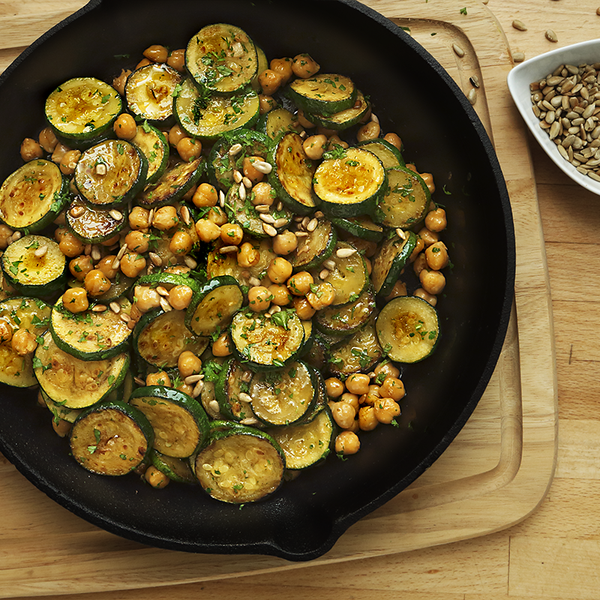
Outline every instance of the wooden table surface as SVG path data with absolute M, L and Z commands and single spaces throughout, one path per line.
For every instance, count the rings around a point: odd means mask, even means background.
M 600 359 L 600 300 L 600 254 L 595 254 L 600 223 L 600 198 L 576 186 L 552 164 L 530 138 L 550 278 L 556 347 L 559 408 L 559 435 L 557 469 L 548 494 L 537 510 L 522 523 L 493 535 L 422 550 L 325 566 L 299 564 L 297 568 L 280 573 L 146 590 L 87 594 L 85 600 L 136 600 L 238 598 L 270 600 L 284 596 L 290 600 L 299 600 L 311 595 L 320 599 L 346 598 L 424 600 L 482 600 L 554 598 L 577 600 L 600 599 L 600 401 L 596 372 Z M 600 18 L 596 13 L 600 0 L 489 0 L 487 5 L 503 27 L 513 52 L 520 51 L 528 58 L 558 47 L 598 37 Z M 0 53 L 1 71 L 39 34 L 86 3 L 81 0 L 0 0 L 0 23 L 31 24 L 30 34 L 22 35 L 23 27 L 3 28 L 11 40 L 4 39 Z M 549 28 L 558 35 L 558 44 L 550 43 L 543 34 Z M 518 31 L 510 25 L 517 18 L 527 25 L 527 31 Z M 463 5 L 457 0 L 457 11 Z

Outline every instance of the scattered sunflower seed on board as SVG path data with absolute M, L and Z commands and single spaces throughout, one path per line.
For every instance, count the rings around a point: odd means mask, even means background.
M 512 24 L 513 28 L 518 30 L 521 31 L 527 31 L 527 27 L 526 26 L 522 21 L 518 20 L 513 20 Z
M 540 127 L 546 131 L 552 141 L 556 144 L 558 152 L 581 173 L 596 181 L 600 181 L 600 62 L 596 63 L 576 65 L 562 64 L 544 78 L 530 85 L 532 109 L 539 121 Z

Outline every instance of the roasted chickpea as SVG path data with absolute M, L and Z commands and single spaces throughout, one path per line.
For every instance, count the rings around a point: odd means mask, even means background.
M 88 273 L 94 269 L 94 265 L 91 256 L 84 255 L 80 255 L 72 259 L 69 263 L 69 270 L 73 277 L 79 281 L 83 281 Z
M 134 304 L 141 313 L 145 313 L 155 308 L 160 307 L 160 296 L 156 290 L 148 286 L 137 285 L 134 290 Z
M 150 484 L 153 488 L 158 489 L 163 489 L 168 485 L 170 481 L 169 477 L 154 466 L 150 465 L 146 470 L 144 474 L 144 477 L 148 484 Z
M 345 382 L 347 390 L 351 393 L 361 395 L 368 393 L 369 389 L 370 381 L 370 377 L 366 374 L 357 373 L 353 373 L 349 375 Z
M 7 248 L 9 244 L 9 240 L 12 236 L 14 232 L 11 228 L 4 224 L 0 224 L 0 250 L 3 250 Z
M 87 273 L 84 279 L 84 286 L 89 296 L 96 297 L 100 296 L 110 290 L 111 286 L 111 282 L 100 269 L 94 269 Z
M 375 417 L 380 423 L 389 424 L 398 416 L 402 413 L 399 404 L 389 397 L 385 397 L 379 400 L 373 407 Z
M 215 187 L 208 183 L 201 183 L 196 189 L 192 198 L 192 201 L 195 206 L 199 208 L 212 207 L 217 205 L 218 201 L 218 193 Z
M 171 146 L 176 147 L 181 140 L 189 136 L 179 125 L 175 125 L 169 130 L 168 137 L 168 141 Z
M 77 164 L 81 156 L 81 151 L 76 149 L 67 151 L 63 156 L 60 162 L 60 169 L 63 174 L 68 175 L 73 175 Z
M 169 302 L 175 310 L 183 310 L 187 309 L 191 302 L 193 294 L 192 288 L 186 285 L 177 285 L 169 290 Z
M 374 406 L 366 404 L 359 409 L 358 416 L 359 428 L 364 431 L 368 431 L 372 430 L 376 428 L 379 422 L 375 414 Z
M 136 278 L 143 272 L 146 267 L 146 260 L 141 254 L 126 252 L 120 262 L 121 271 L 126 277 Z
M 293 306 L 296 311 L 298 317 L 302 320 L 308 320 L 312 319 L 316 311 L 311 305 L 305 297 L 295 296 L 292 302 Z
M 433 194 L 435 191 L 435 185 L 433 177 L 434 176 L 430 173 L 420 173 L 421 178 L 422 178 L 426 185 L 430 193 Z
M 134 206 L 128 216 L 128 220 L 130 228 L 134 230 L 143 231 L 148 231 L 150 226 L 149 217 L 149 210 L 139 206 Z
M 206 218 L 214 223 L 220 227 L 221 226 L 228 222 L 227 214 L 225 212 L 222 208 L 218 206 L 213 206 L 215 207 L 211 207 L 206 216 Z
M 265 174 L 255 168 L 254 163 L 258 161 L 264 162 L 263 158 L 259 156 L 252 156 L 248 157 L 245 157 L 243 161 L 243 175 L 249 179 L 252 183 L 254 185 L 263 180 L 265 176 Z
M 171 67 L 180 72 L 183 72 L 185 69 L 185 49 L 177 49 L 170 52 L 167 61 L 167 65 Z
M 221 232 L 220 227 L 213 222 L 206 218 L 202 218 L 197 221 L 195 225 L 196 232 L 199 238 L 202 242 L 207 243 L 214 241 L 220 237 Z
M 310 291 L 306 294 L 306 298 L 313 308 L 318 311 L 332 305 L 335 299 L 336 292 L 334 286 L 328 282 L 323 282 L 323 283 L 310 287 Z
M 294 233 L 288 229 L 273 238 L 272 248 L 276 255 L 286 256 L 292 253 L 297 247 L 298 243 L 298 239 Z
M 397 378 L 398 377 L 387 376 L 381 386 L 380 390 L 381 396 L 387 398 L 391 398 L 395 401 L 398 401 L 404 397 L 405 393 L 405 387 L 401 379 Z
M 303 148 L 305 153 L 309 159 L 314 160 L 320 160 L 324 154 L 327 144 L 327 137 L 322 134 L 318 134 L 306 138 L 303 143 Z
M 395 133 L 390 132 L 385 135 L 383 139 L 391 144 L 401 151 L 402 149 L 402 141 L 400 137 Z
M 202 142 L 191 137 L 183 137 L 177 144 L 176 149 L 181 159 L 186 162 L 190 162 L 196 159 L 201 155 L 202 149 Z
M 423 226 L 418 233 L 419 237 L 423 240 L 424 246 L 426 248 L 439 241 L 439 236 L 437 232 L 433 232 Z
M 436 306 L 437 302 L 437 297 L 427 292 L 422 288 L 417 288 L 413 293 L 414 296 L 421 298 L 433 306 Z
M 334 399 L 339 398 L 343 394 L 345 390 L 345 386 L 343 382 L 338 378 L 334 377 L 330 377 L 325 380 L 325 384 L 327 396 Z
M 80 255 L 84 252 L 85 247 L 83 243 L 71 233 L 69 231 L 65 231 L 61 237 L 59 244 L 59 248 L 66 257 L 73 258 Z
M 26 162 L 41 158 L 44 156 L 44 152 L 40 144 L 35 140 L 31 138 L 25 138 L 21 144 L 20 150 L 21 158 Z
M 83 286 L 79 288 L 70 288 L 66 290 L 62 297 L 62 302 L 65 308 L 70 312 L 76 314 L 84 312 L 89 308 L 89 302 L 87 292 Z
M 307 271 L 301 271 L 296 273 L 287 279 L 287 286 L 291 293 L 296 296 L 306 296 L 311 291 L 311 287 L 314 283 L 314 277 Z
M 137 230 L 132 230 L 125 237 L 124 241 L 127 245 L 128 249 L 134 252 L 141 253 L 146 253 L 149 249 L 150 239 L 150 235 L 141 231 Z
M 201 373 L 202 367 L 202 361 L 200 358 L 190 351 L 184 351 L 179 355 L 178 362 L 178 369 L 181 375 L 184 379 L 190 376 Z
M 281 257 L 276 257 L 271 262 L 267 270 L 267 274 L 272 283 L 282 283 L 286 282 L 293 272 L 293 268 L 290 262 Z
M 292 71 L 297 77 L 306 79 L 318 73 L 320 66 L 308 53 L 303 53 L 294 57 L 292 65 Z
M 358 436 L 353 431 L 343 431 L 335 438 L 335 454 L 348 455 L 356 454 L 360 448 L 360 441 Z
M 261 87 L 261 91 L 263 95 L 271 96 L 282 86 L 283 78 L 281 74 L 271 69 L 267 69 L 258 75 L 258 82 Z
M 247 296 L 248 296 L 248 303 L 251 310 L 255 312 L 263 312 L 269 309 L 271 302 L 271 294 L 267 287 L 261 286 L 254 286 L 249 289 Z
M 340 398 L 340 402 L 345 402 L 349 404 L 354 407 L 354 408 L 357 413 L 360 407 L 359 395 L 345 391 Z
M 212 352 L 215 357 L 224 357 L 228 356 L 232 354 L 232 349 L 230 345 L 229 334 L 226 332 L 219 336 L 212 346 Z
M 51 159 L 53 163 L 60 165 L 61 162 L 64 156 L 70 149 L 65 145 L 59 142 L 56 146 L 52 154 Z
M 413 268 L 415 275 L 420 276 L 420 273 L 425 269 L 427 269 L 427 260 L 425 255 L 422 251 L 416 258 L 413 263 Z
M 418 236 L 416 244 L 414 249 L 409 258 L 409 262 L 414 262 L 422 252 L 425 248 L 425 244 L 424 239 Z
M 393 363 L 387 360 L 378 364 L 373 371 L 376 376 L 376 378 L 379 382 L 382 375 L 384 379 L 389 376 L 395 378 L 399 378 L 400 371 Z
M 264 181 L 262 182 L 258 182 L 252 189 L 253 194 L 251 200 L 253 205 L 257 206 L 262 205 L 271 206 L 274 202 L 276 198 L 276 194 L 275 191 L 269 183 Z
M 249 242 L 244 242 L 241 246 L 237 254 L 237 262 L 240 267 L 245 268 L 249 268 L 256 265 L 260 260 L 260 252 L 255 248 L 253 244 Z
M 331 413 L 337 425 L 343 429 L 347 429 L 351 428 L 356 417 L 356 409 L 348 402 L 339 401 L 330 403 Z
M 408 296 L 406 284 L 398 279 L 395 283 L 392 289 L 385 299 L 388 301 L 394 298 L 402 296 Z
M 175 227 L 179 224 L 179 220 L 176 207 L 169 205 L 158 208 L 155 212 L 152 223 L 153 227 L 162 231 L 167 231 Z
M 299 125 L 304 128 L 306 129 L 310 129 L 315 127 L 315 124 L 307 119 L 307 118 L 302 110 L 299 110 L 296 117 Z
M 422 288 L 428 293 L 437 296 L 442 292 L 445 286 L 446 282 L 444 275 L 439 271 L 423 269 L 419 275 Z
M 125 87 L 127 79 L 131 73 L 131 70 L 127 69 L 122 69 L 120 75 L 114 78 L 112 82 L 112 86 L 121 96 L 125 96 Z
M 428 213 L 425 218 L 425 226 L 431 231 L 436 232 L 440 232 L 446 228 L 447 224 L 446 211 L 442 208 L 439 207 L 429 212 Z
M 425 250 L 425 254 L 427 261 L 428 267 L 434 271 L 438 271 L 449 265 L 449 258 L 447 248 L 443 242 L 436 242 L 430 246 Z
M 60 437 L 66 437 L 70 434 L 72 427 L 72 423 L 63 419 L 59 418 L 52 418 L 52 427 L 56 434 Z
M 18 329 L 13 335 L 11 341 L 12 348 L 18 355 L 23 356 L 30 355 L 34 353 L 37 347 L 36 336 L 25 329 Z
M 147 48 L 143 52 L 143 56 L 153 62 L 158 63 L 164 63 L 168 60 L 169 52 L 165 46 L 157 44 L 153 44 Z
M 271 60 L 269 65 L 271 70 L 277 72 L 281 77 L 281 85 L 285 85 L 293 75 L 292 65 L 294 60 L 288 57 L 282 58 L 275 58 Z
M 277 106 L 277 103 L 273 97 L 263 94 L 259 94 L 259 112 L 261 115 L 265 114 L 269 112 Z
M 56 148 L 58 144 L 58 139 L 51 127 L 47 127 L 42 129 L 38 137 L 38 141 L 43 150 L 48 153 L 53 153 Z
M 119 271 L 119 269 L 112 268 L 117 256 L 115 255 L 106 255 L 96 264 L 96 268 L 100 270 L 108 279 L 114 279 Z
M 169 245 L 169 249 L 173 254 L 178 255 L 183 255 L 188 254 L 191 250 L 193 246 L 193 242 L 192 238 L 188 232 L 182 231 L 176 231 L 173 235 L 170 241 Z
M 13 329 L 11 325 L 6 321 L 0 321 L 0 344 L 11 340 L 13 335 Z
M 168 374 L 164 371 L 158 371 L 160 372 L 151 373 L 146 376 L 146 385 L 149 386 L 159 385 L 167 387 L 172 387 L 172 383 Z
M 286 286 L 282 284 L 272 284 L 267 287 L 272 297 L 271 303 L 278 306 L 287 306 L 293 300 Z
M 226 245 L 234 245 L 239 246 L 243 240 L 244 232 L 240 225 L 232 223 L 226 223 L 221 226 L 221 231 L 220 235 L 222 242 Z
M 133 116 L 127 113 L 122 113 L 115 121 L 113 127 L 115 133 L 118 138 L 126 140 L 131 140 L 137 135 L 137 125 Z
M 375 139 L 379 137 L 380 131 L 380 124 L 372 120 L 367 123 L 359 128 L 356 137 L 359 142 Z

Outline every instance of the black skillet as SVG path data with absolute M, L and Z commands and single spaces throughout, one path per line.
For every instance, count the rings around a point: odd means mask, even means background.
M 89 474 L 69 456 L 67 443 L 52 432 L 49 414 L 35 406 L 34 392 L 4 387 L 0 389 L 0 449 L 30 481 L 57 502 L 88 521 L 111 532 L 152 546 L 192 552 L 273 554 L 290 560 L 309 560 L 326 553 L 349 526 L 396 495 L 432 465 L 463 427 L 486 387 L 501 350 L 513 298 L 515 248 L 509 200 L 498 162 L 482 125 L 464 95 L 430 55 L 397 26 L 356 1 L 192 0 L 95 0 L 39 39 L 0 77 L 0 111 L 4 141 L 0 147 L 1 179 L 20 165 L 18 150 L 22 138 L 35 136 L 43 126 L 42 108 L 45 97 L 55 86 L 72 77 L 94 75 L 110 82 L 123 66 L 134 65 L 142 50 L 155 42 L 179 49 L 205 24 L 228 21 L 244 28 L 270 58 L 309 52 L 327 71 L 348 74 L 371 98 L 384 130 L 398 132 L 404 141 L 406 162 L 415 162 L 421 172 L 434 172 L 437 189 L 434 199 L 446 207 L 450 226 L 443 238 L 449 247 L 453 266 L 439 308 L 443 336 L 432 358 L 404 370 L 407 394 L 399 427 L 385 426 L 363 436 L 361 452 L 344 462 L 332 456 L 323 465 L 304 473 L 266 501 L 238 508 L 210 500 L 198 488 L 173 485 L 155 492 L 134 475 L 113 479 Z

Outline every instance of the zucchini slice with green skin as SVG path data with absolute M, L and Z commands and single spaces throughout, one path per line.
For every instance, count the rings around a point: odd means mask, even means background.
M 37 338 L 41 337 L 47 330 L 49 326 L 51 307 L 40 299 L 27 297 L 12 297 L 0 302 L 0 321 L 6 324 L 14 334 L 20 329 L 27 331 Z M 29 387 L 36 385 L 37 381 L 33 369 L 33 355 L 29 354 L 22 356 L 16 353 L 12 347 L 11 340 L 0 341 L 0 382 L 15 387 Z
M 386 188 L 387 179 L 385 170 L 379 158 L 370 151 L 360 148 L 353 147 L 325 154 L 324 159 L 317 168 L 314 175 L 313 189 L 320 202 L 322 210 L 331 216 L 350 217 L 366 214 L 373 214 L 379 200 Z
M 431 201 L 431 195 L 424 180 L 416 173 L 404 167 L 395 167 L 387 170 L 388 189 L 378 202 L 378 213 L 380 222 L 386 227 L 408 229 L 421 222 L 428 212 Z
M 116 235 L 124 228 L 127 223 L 127 216 L 121 211 L 117 211 L 122 214 L 120 219 L 115 218 L 113 209 L 93 207 L 87 204 L 79 198 L 75 198 L 71 204 L 69 209 L 65 213 L 66 224 L 70 231 L 79 239 L 87 244 L 97 244 L 110 239 Z
M 194 484 L 198 483 L 192 471 L 188 461 L 178 458 L 171 457 L 164 455 L 153 449 L 151 452 L 151 459 L 152 465 L 165 475 L 171 480 L 179 483 Z
M 225 134 L 215 143 L 211 149 L 208 160 L 208 175 L 213 184 L 226 191 L 230 189 L 234 183 L 233 173 L 237 170 L 242 172 L 244 159 L 248 157 L 259 156 L 266 159 L 271 146 L 269 138 L 262 133 L 244 127 Z M 240 149 L 233 152 L 229 152 L 233 146 Z
M 165 272 L 157 272 L 140 276 L 136 281 L 136 285 L 147 286 L 155 288 L 159 286 L 163 286 L 169 291 L 172 287 L 184 285 L 192 288 L 192 290 L 200 290 L 200 286 L 207 282 L 205 278 L 201 273 L 196 272 L 184 273 L 184 274 Z
M 331 414 L 327 407 L 321 406 L 315 418 L 307 423 L 268 430 L 281 447 L 286 457 L 286 468 L 290 470 L 301 470 L 312 466 L 323 461 L 330 453 L 335 428 Z
M 66 259 L 55 240 L 39 235 L 27 235 L 9 245 L 0 259 L 3 273 L 6 280 L 17 292 L 24 295 L 40 297 L 47 297 L 51 296 L 64 288 L 67 280 L 66 267 Z
M 242 128 L 248 128 L 253 126 L 259 118 L 260 110 L 260 103 L 258 94 L 252 89 L 241 90 L 232 96 L 208 95 L 199 90 L 190 79 L 186 79 L 182 84 L 174 104 L 175 117 L 181 128 L 190 136 L 206 142 L 214 141 L 227 132 Z
M 249 389 L 249 394 L 252 399 L 251 406 L 253 414 L 263 423 L 268 426 L 282 426 L 296 424 L 305 420 L 312 410 L 317 396 L 317 383 L 312 371 L 307 365 L 299 361 L 293 361 L 284 368 L 272 371 L 256 373 L 252 379 Z
M 370 372 L 382 357 L 384 353 L 379 341 L 374 322 L 375 314 L 366 325 L 355 333 L 330 349 L 328 357 L 328 366 L 332 374 L 339 377 L 345 377 L 356 372 Z
M 229 358 L 223 365 L 223 367 L 215 384 L 215 396 L 220 408 L 220 412 L 227 418 L 236 421 L 243 421 L 252 417 L 252 409 L 250 403 L 246 400 L 242 399 L 241 394 L 248 394 L 249 388 L 249 383 L 252 377 L 252 372 L 234 358 Z
M 361 122 L 367 117 L 371 107 L 370 103 L 366 100 L 362 92 L 357 91 L 356 98 L 353 106 L 332 114 L 318 114 L 314 113 L 306 114 L 306 118 L 311 122 L 324 128 L 336 131 L 341 131 L 349 128 Z
M 145 184 L 147 171 L 147 162 L 144 155 L 132 144 L 124 140 L 107 140 L 89 148 L 83 152 L 76 166 L 74 174 L 74 182 L 82 198 L 91 206 L 109 208 L 120 206 L 132 199 L 142 190 Z
M 269 161 L 273 168 L 268 177 L 269 182 L 277 192 L 277 196 L 291 210 L 300 215 L 306 215 L 311 213 L 317 205 L 318 199 L 316 199 L 312 191 L 314 174 L 316 169 L 316 164 L 307 157 L 303 147 L 303 139 L 297 132 L 289 132 L 282 135 L 274 147 L 269 157 Z
M 306 113 L 330 115 L 353 107 L 357 96 L 357 90 L 352 80 L 347 76 L 336 74 L 327 74 L 321 73 L 307 79 L 297 78 L 287 87 L 286 94 L 290 100 Z
M 63 351 L 82 360 L 105 360 L 128 350 L 132 331 L 122 319 L 120 315 L 111 310 L 107 310 L 103 312 L 94 312 L 91 305 L 87 311 L 76 314 L 70 312 L 63 304 L 62 295 L 51 310 L 50 328 L 54 342 Z M 115 301 L 120 305 L 120 312 L 127 314 L 131 311 L 131 303 L 125 298 L 121 298 Z
M 258 58 L 256 46 L 246 32 L 234 25 L 223 23 L 219 23 L 205 26 L 189 40 L 186 50 L 186 66 L 188 71 L 201 87 L 220 94 L 231 94 L 251 84 L 258 72 Z
M 199 402 L 179 390 L 162 386 L 149 386 L 136 389 L 132 394 L 129 403 L 145 414 L 155 432 L 153 448 L 166 456 L 177 458 L 187 458 L 196 452 L 206 440 L 209 430 L 209 424 L 207 415 Z
M 194 472 L 202 488 L 213 498 L 227 503 L 242 504 L 263 499 L 276 491 L 282 483 L 285 469 L 285 455 L 276 441 L 268 434 L 257 429 L 238 425 L 231 427 L 221 427 L 212 432 L 209 445 L 197 454 L 194 463 Z
M 297 271 L 315 268 L 319 266 L 330 257 L 338 241 L 338 237 L 335 229 L 330 221 L 326 219 L 319 219 L 317 226 L 313 231 L 307 232 L 308 235 L 298 238 L 298 244 L 295 251 L 287 257 L 288 260 Z
M 369 283 L 369 276 L 363 256 L 355 247 L 345 241 L 338 241 L 335 250 L 329 259 L 333 263 L 326 269 L 327 273 L 325 277 L 321 277 L 321 271 L 316 270 L 312 272 L 316 284 L 327 281 L 335 288 L 335 298 L 332 306 L 337 307 L 357 300 Z
M 173 99 L 183 76 L 175 69 L 164 63 L 151 63 L 132 72 L 127 79 L 125 86 L 125 95 L 127 107 L 136 118 L 157 123 L 166 123 L 173 115 Z
M 81 77 L 71 79 L 57 87 L 48 97 L 45 103 L 45 117 L 57 135 L 66 139 L 79 141 L 93 139 L 111 128 L 122 109 L 122 99 L 118 92 L 110 85 L 98 79 L 91 77 Z
M 114 301 L 118 300 L 119 298 L 128 296 L 133 287 L 136 280 L 128 277 L 119 272 L 111 283 L 110 289 L 104 294 L 95 299 L 97 303 L 107 305 Z M 70 279 L 67 284 L 69 288 L 76 287 L 83 287 L 84 283 L 76 279 Z
M 70 423 L 74 423 L 79 416 L 83 411 L 83 409 L 71 409 L 64 407 L 62 403 L 54 401 L 48 397 L 42 389 L 40 389 L 41 396 L 53 416 L 53 419 L 57 424 L 61 419 Z
M 110 476 L 123 476 L 134 470 L 149 458 L 149 452 L 154 440 L 154 432 L 148 420 L 141 411 L 125 403 L 116 401 L 99 404 L 82 412 L 74 423 L 70 436 L 70 445 L 71 453 L 77 462 L 90 472 Z
M 198 157 L 197 159 L 187 162 L 180 161 L 167 168 L 166 170 L 155 183 L 146 187 L 141 194 L 136 197 L 135 204 L 149 209 L 179 202 L 198 182 L 204 173 L 204 157 Z
M 437 344 L 439 337 L 439 322 L 436 309 L 423 299 L 411 296 L 396 297 L 386 304 L 382 309 L 376 321 L 376 329 L 379 342 L 391 360 L 402 363 L 413 363 L 421 361 L 431 355 Z
M 337 307 L 328 307 L 317 312 L 314 318 L 317 329 L 326 334 L 336 336 L 344 336 L 351 335 L 367 323 L 376 309 L 376 300 L 375 295 L 371 286 L 367 286 L 358 299 L 342 306 Z
M 242 306 L 244 299 L 243 293 L 235 278 L 228 276 L 220 276 L 209 280 L 199 291 L 195 293 L 187 310 L 185 322 L 188 328 L 197 335 L 204 336 L 209 336 L 216 332 L 223 331 L 229 324 L 233 316 Z
M 185 312 L 177 310 L 167 311 L 160 309 L 155 309 L 144 314 L 136 324 L 133 334 L 133 342 L 134 348 L 139 357 L 149 365 L 163 369 L 177 367 L 179 355 L 184 351 L 191 351 L 199 357 L 209 345 L 209 338 L 195 335 L 185 326 Z
M 257 53 L 257 70 L 256 74 L 253 78 L 251 83 L 252 87 L 257 93 L 261 93 L 262 87 L 259 81 L 258 76 L 263 72 L 269 68 L 269 62 L 263 49 L 255 45 Z
M 230 329 L 230 333 L 235 356 L 254 370 L 264 370 L 281 368 L 298 358 L 303 345 L 305 331 L 301 321 L 294 311 L 283 310 L 274 314 L 279 316 L 274 318 L 263 313 L 254 313 L 250 311 L 239 311 L 233 318 Z
M 401 167 L 405 167 L 405 161 L 399 149 L 395 146 L 383 138 L 378 138 L 370 140 L 366 140 L 358 144 L 359 147 L 366 149 L 374 153 L 381 161 L 385 169 L 388 169 L 400 166 Z
M 162 132 L 145 121 L 143 124 L 137 126 L 137 132 L 131 143 L 135 146 L 143 153 L 146 158 L 148 166 L 145 184 L 149 185 L 154 183 L 160 178 L 167 168 L 170 152 L 170 148 L 165 136 Z
M 60 350 L 53 341 L 50 332 L 46 332 L 36 350 L 33 361 L 34 372 L 41 388 L 50 399 L 65 408 L 74 410 L 87 408 L 106 399 L 114 389 L 119 387 L 124 381 L 130 365 L 129 354 L 123 353 L 109 359 L 98 361 L 82 361 Z
M 49 160 L 39 159 L 27 163 L 16 170 L 5 180 L 0 188 L 0 220 L 12 229 L 29 233 L 33 233 L 41 230 L 52 223 L 68 203 L 68 180 L 62 176 L 59 166 Z
M 275 140 L 283 134 L 289 132 L 294 132 L 300 134 L 304 131 L 303 127 L 298 123 L 297 116 L 287 109 L 283 107 L 277 107 L 262 115 L 259 119 L 256 126 L 257 130 L 264 134 L 272 140 Z
M 404 239 L 394 235 L 382 243 L 372 260 L 372 269 L 371 278 L 376 294 L 383 297 L 388 295 L 399 278 L 402 271 L 409 260 L 417 244 L 417 237 L 415 233 L 410 231 L 406 231 Z
M 361 215 L 361 216 L 345 218 L 335 217 L 331 219 L 335 226 L 356 237 L 369 241 L 378 242 L 382 240 L 384 235 L 384 228 L 374 223 L 370 217 L 366 215 Z

